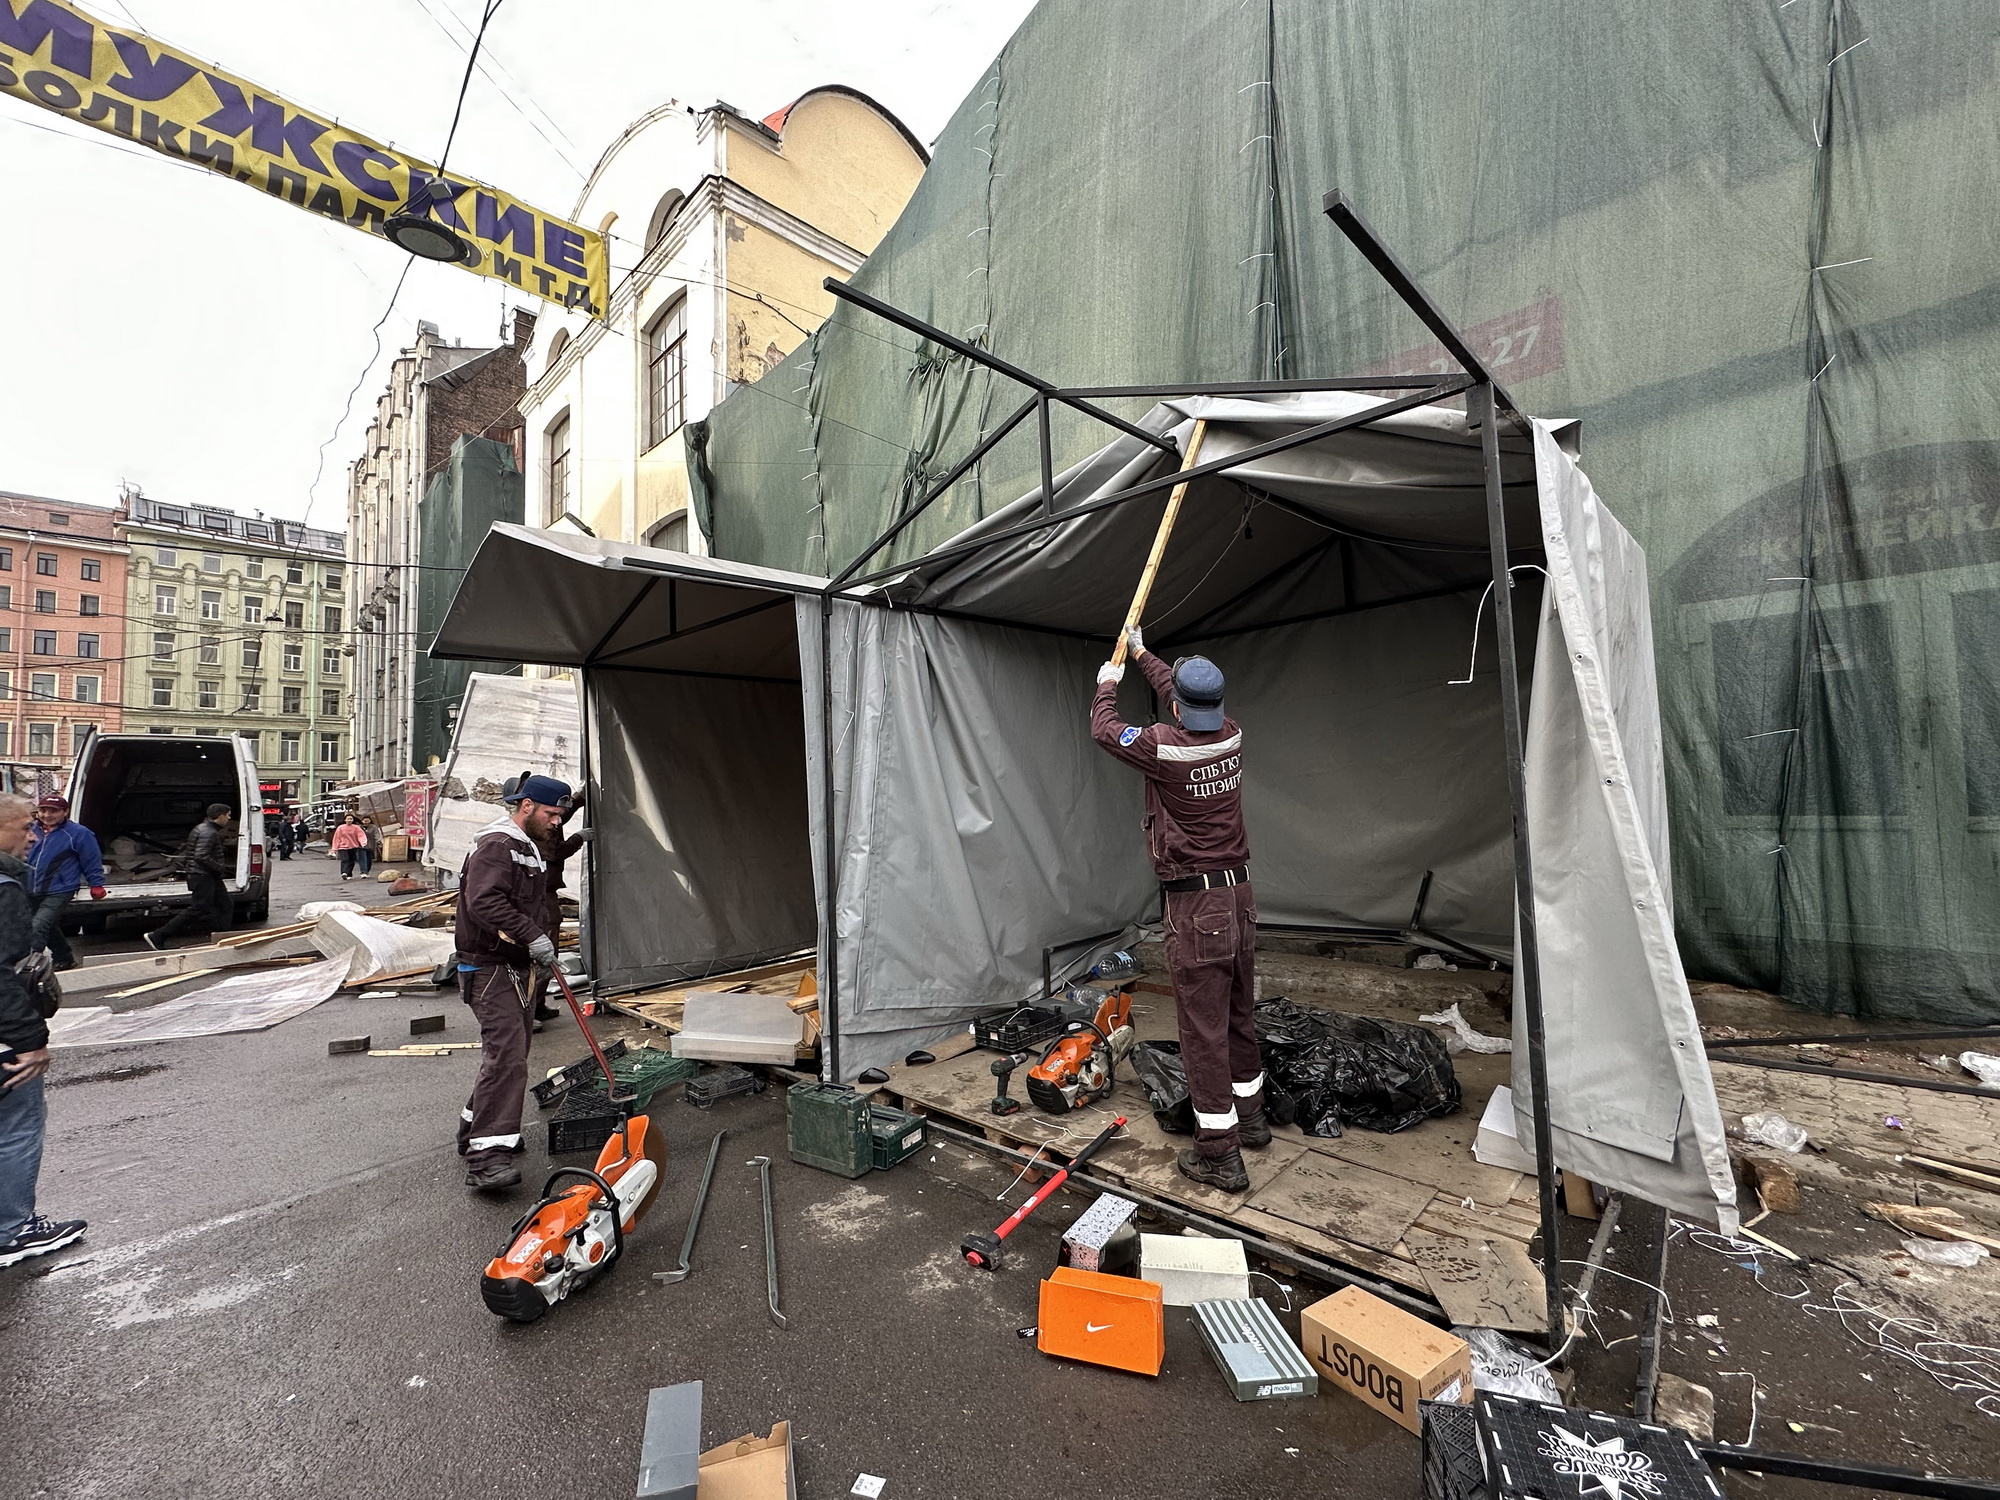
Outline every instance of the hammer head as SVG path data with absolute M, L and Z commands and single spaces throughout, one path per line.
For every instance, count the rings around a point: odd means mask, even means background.
M 993 1271 L 998 1270 L 1003 1263 L 1004 1249 L 1002 1240 L 989 1230 L 967 1234 L 961 1242 L 961 1253 L 968 1262 L 976 1267 Z

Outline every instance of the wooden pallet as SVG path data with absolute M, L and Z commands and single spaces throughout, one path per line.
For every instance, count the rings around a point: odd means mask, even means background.
M 970 1050 L 970 1038 L 931 1064 L 895 1067 L 878 1092 L 993 1141 L 1067 1157 L 1121 1113 L 1129 1117 L 1125 1132 L 1091 1160 L 1090 1174 L 1237 1225 L 1250 1234 L 1435 1297 L 1454 1321 L 1525 1332 L 1544 1332 L 1547 1324 L 1542 1276 L 1527 1250 L 1539 1227 L 1532 1178 L 1477 1163 L 1469 1150 L 1481 1111 L 1494 1086 L 1508 1082 L 1508 1058 L 1470 1054 L 1454 1059 L 1466 1101 L 1459 1112 L 1390 1136 L 1354 1130 L 1335 1140 L 1308 1137 L 1293 1126 L 1276 1126 L 1271 1147 L 1244 1154 L 1253 1187 L 1247 1195 L 1225 1194 L 1182 1178 L 1174 1158 L 1192 1142 L 1161 1130 L 1138 1083 L 1122 1079 L 1110 1099 L 1072 1115 L 1053 1118 L 1025 1105 L 1017 1114 L 998 1118 L 987 1108 L 994 1092 L 990 1053 Z M 1143 1030 L 1172 1032 L 1171 1001 L 1158 1005 Z M 1016 1074 L 1013 1092 L 1019 1097 L 1025 1079 Z

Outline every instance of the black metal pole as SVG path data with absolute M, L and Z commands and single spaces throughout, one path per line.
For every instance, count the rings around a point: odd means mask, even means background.
M 1054 511 L 1053 457 L 1050 424 L 1049 399 L 1047 393 L 1038 393 L 1036 400 L 1039 436 L 1039 449 L 1044 515 L 1052 515 Z
M 1839 1459 L 1819 1459 L 1769 1450 L 1700 1443 L 1696 1449 L 1705 1461 L 1716 1468 L 1745 1470 L 1767 1475 L 1779 1475 L 1832 1484 L 1929 1497 L 1939 1500 L 2000 1500 L 2000 1482 L 1918 1472 Z
M 1495 622 L 1506 763 L 1513 827 L 1513 859 L 1519 950 L 1515 969 L 1527 1030 L 1549 1334 L 1553 1346 L 1560 1346 L 1564 1335 L 1562 1256 L 1534 898 L 1533 868 L 1525 795 L 1524 740 L 1511 593 L 1507 528 L 1494 387 L 1489 380 L 1474 387 L 1468 397 L 1468 411 L 1479 419 L 1494 594 Z
M 837 894 L 839 867 L 834 810 L 834 761 L 831 654 L 832 593 L 830 588 L 821 594 L 820 646 L 822 702 L 821 706 L 824 894 L 821 919 L 822 971 L 818 976 L 822 1028 L 825 1044 L 822 1077 L 827 1082 L 839 1083 L 839 989 L 837 915 Z
M 597 840 L 592 838 L 583 844 L 588 902 L 580 902 L 579 951 L 595 993 L 598 968 L 595 959 L 595 911 L 597 903 Z M 590 787 L 594 780 L 592 756 L 594 742 L 591 730 L 593 703 L 588 669 L 580 666 L 576 669 L 580 712 L 579 778 L 580 789 Z M 597 828 L 598 820 L 593 812 L 590 825 Z M 551 939 L 559 938 L 559 933 L 551 933 Z

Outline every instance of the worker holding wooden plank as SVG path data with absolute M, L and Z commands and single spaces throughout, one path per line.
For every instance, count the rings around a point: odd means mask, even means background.
M 1249 882 L 1247 833 L 1241 806 L 1241 730 L 1224 712 L 1224 674 L 1204 656 L 1183 657 L 1170 668 L 1145 649 L 1140 621 L 1189 484 L 1184 479 L 1171 493 L 1111 660 L 1099 670 L 1091 720 L 1092 736 L 1105 750 L 1145 775 L 1145 822 L 1149 851 L 1162 885 L 1166 952 L 1175 995 L 1181 1048 L 1196 1124 L 1196 1148 L 1179 1153 L 1177 1165 L 1185 1177 L 1230 1192 L 1246 1192 L 1250 1183 L 1239 1149 L 1267 1146 L 1272 1137 L 1264 1106 L 1262 1065 L 1253 1022 L 1256 907 Z M 1159 699 L 1170 704 L 1173 720 L 1143 728 L 1120 721 L 1115 698 L 1129 649 Z M 1183 471 L 1198 464 L 1207 422 L 1197 420 L 1183 453 Z
M 522 1181 L 516 1159 L 523 1149 L 521 1128 L 532 1022 L 532 968 L 555 965 L 555 932 L 548 930 L 547 868 L 537 843 L 558 827 L 572 789 L 548 776 L 528 775 L 510 788 L 504 800 L 508 812 L 479 833 L 463 865 L 454 933 L 461 995 L 479 1021 L 482 1045 L 480 1068 L 458 1129 L 458 1150 L 467 1162 L 466 1184 L 476 1190 L 502 1190 Z

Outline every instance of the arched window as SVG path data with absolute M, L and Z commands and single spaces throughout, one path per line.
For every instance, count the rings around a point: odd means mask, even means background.
M 644 536 L 646 545 L 656 548 L 684 552 L 688 551 L 689 529 L 689 511 L 685 508 L 656 522 L 648 528 Z
M 545 374 L 554 368 L 564 352 L 570 340 L 569 330 L 563 329 L 556 332 L 551 340 L 548 354 L 544 369 Z
M 685 413 L 685 297 L 680 297 L 649 323 L 645 331 L 646 385 L 644 448 L 649 451 L 681 427 Z
M 677 190 L 670 190 L 662 197 L 649 220 L 645 240 L 645 249 L 650 250 L 659 243 L 685 198 L 685 194 Z

